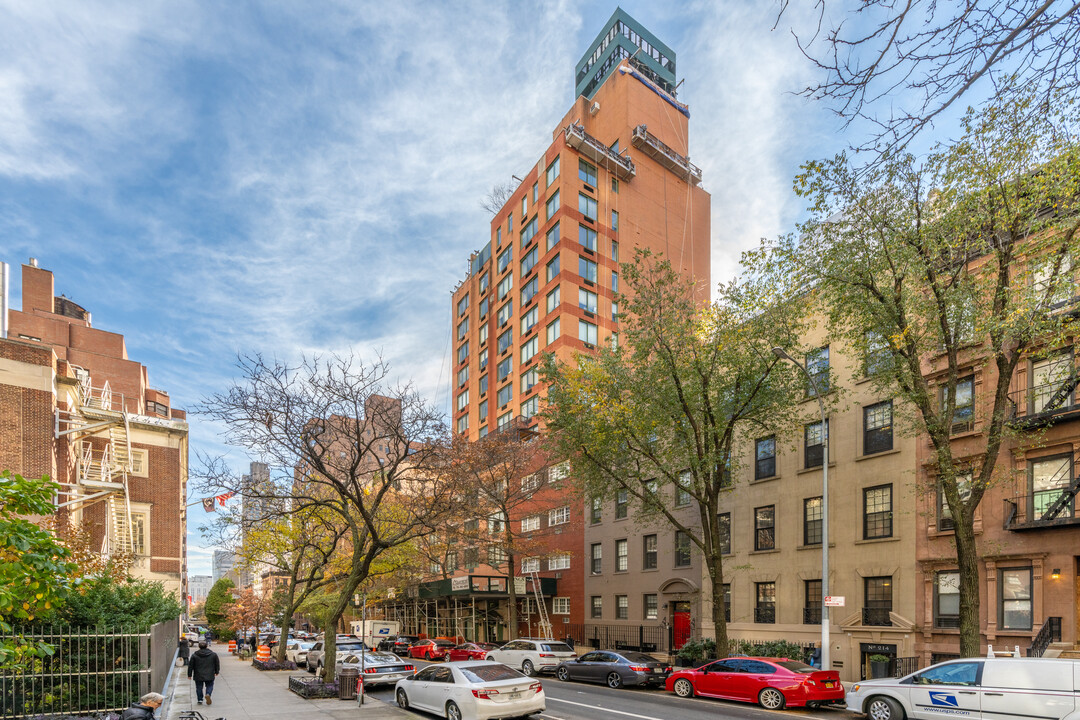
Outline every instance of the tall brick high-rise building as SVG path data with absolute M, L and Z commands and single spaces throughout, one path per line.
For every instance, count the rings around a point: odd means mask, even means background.
M 22 267 L 22 310 L 6 310 L 7 337 L 0 337 L 0 467 L 32 478 L 47 474 L 61 485 L 56 498 L 57 521 L 87 526 L 94 549 L 106 554 L 129 553 L 135 557 L 131 573 L 136 577 L 162 581 L 166 589 L 186 597 L 186 487 L 188 467 L 188 426 L 184 411 L 172 407 L 168 393 L 150 387 L 147 367 L 128 357 L 123 335 L 92 327 L 90 312 L 63 296 L 55 296 L 53 274 L 32 260 Z
M 702 172 L 688 160 L 690 110 L 677 99 L 676 53 L 622 10 L 616 10 L 575 67 L 575 101 L 555 128 L 550 142 L 491 221 L 489 240 L 469 258 L 467 276 L 453 292 L 454 344 L 452 363 L 455 432 L 475 441 L 500 430 L 535 430 L 543 392 L 537 369 L 542 351 L 565 360 L 619 339 L 619 263 L 631 260 L 639 247 L 669 259 L 674 267 L 693 279 L 702 302 L 710 293 L 710 196 L 701 186 Z M 562 638 L 565 626 L 584 623 L 585 572 L 583 508 L 563 493 L 541 490 L 524 516 L 507 519 L 546 544 L 545 557 L 524 559 L 520 571 L 538 570 L 554 635 Z M 538 627 L 536 608 L 525 602 L 521 631 Z M 462 580 L 447 601 L 462 602 L 476 584 Z M 491 574 L 499 568 L 467 567 L 465 573 Z M 566 466 L 551 458 L 557 475 L 566 474 Z

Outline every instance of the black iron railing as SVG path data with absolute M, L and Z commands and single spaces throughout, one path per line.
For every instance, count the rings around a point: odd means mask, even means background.
M 1031 645 L 1027 648 L 1027 656 L 1032 657 L 1042 657 L 1049 645 L 1053 642 L 1061 640 L 1061 617 L 1048 617 L 1033 640 Z
M 892 626 L 891 616 L 891 609 L 887 608 L 862 608 L 862 624 L 865 626 Z
M 897 678 L 905 676 L 915 672 L 919 669 L 919 657 L 900 657 L 891 659 L 890 664 L 890 675 Z
M 754 612 L 754 623 L 775 623 L 775 607 L 755 607 Z
M 803 610 L 803 624 L 820 624 L 822 619 L 822 608 L 818 607 L 805 607 Z
M 1038 491 L 1029 494 L 1004 499 L 1004 530 L 1020 530 L 1078 524 L 1080 520 L 1072 487 Z

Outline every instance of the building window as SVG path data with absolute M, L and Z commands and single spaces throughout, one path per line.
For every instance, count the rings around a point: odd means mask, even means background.
M 555 571 L 571 569 L 571 559 L 569 554 L 560 554 L 549 557 L 548 562 L 548 571 Z
M 538 383 L 538 374 L 536 368 L 533 368 L 520 376 L 520 387 L 523 394 L 531 390 Z
M 776 440 L 774 435 L 756 440 L 755 445 L 755 479 L 760 479 L 772 477 L 776 475 Z
M 570 473 L 570 465 L 569 461 L 564 461 L 550 467 L 548 474 L 549 484 L 555 485 L 560 481 L 568 477 Z
M 472 570 L 478 567 L 479 563 L 479 548 L 467 548 L 464 553 L 464 566 L 466 570 Z
M 868 488 L 863 491 L 864 507 L 863 539 L 871 539 L 892 537 L 892 484 Z
M 457 356 L 457 361 L 459 364 L 464 362 L 467 360 L 469 352 L 469 345 L 468 340 L 458 347 Z
M 570 518 L 570 510 L 569 506 L 563 506 L 549 511 L 549 526 L 554 526 L 568 523 Z
M 560 193 L 557 189 L 552 196 L 548 198 L 545 204 L 545 216 L 546 220 L 550 220 L 556 213 L 560 206 Z
M 521 199 L 521 214 L 522 222 L 524 223 L 528 208 L 528 200 L 527 196 L 523 195 Z
M 823 463 L 824 449 L 824 443 L 827 439 L 828 433 L 828 421 L 826 421 L 824 439 L 822 435 L 822 426 L 820 420 L 819 422 L 806 425 L 804 428 L 804 462 L 806 468 L 820 467 Z
M 892 626 L 890 615 L 892 608 L 892 578 L 888 576 L 882 577 L 864 577 L 864 594 L 863 625 L 872 626 Z
M 459 301 L 457 305 L 457 314 L 459 317 L 465 313 L 469 306 L 469 295 L 465 294 Z
M 538 558 L 526 558 L 522 560 L 521 567 L 521 571 L 523 574 L 536 572 L 540 572 L 540 562 Z
M 553 322 L 547 325 L 546 330 L 546 344 L 549 345 L 555 342 L 558 338 L 560 334 L 560 318 L 556 318 Z
M 755 509 L 755 532 L 754 547 L 755 551 L 770 550 L 775 549 L 775 505 L 760 507 Z
M 645 535 L 642 539 L 642 568 L 645 570 L 657 570 L 657 535 Z
M 497 403 L 501 408 L 509 404 L 512 398 L 512 383 L 499 388 L 497 392 Z
M 579 225 L 579 244 L 589 251 L 596 251 L 597 232 L 583 225 Z
M 725 614 L 725 621 L 731 623 L 731 583 L 726 583 L 722 585 Z
M 674 561 L 675 567 L 687 567 L 691 565 L 691 541 L 690 536 L 685 532 L 678 529 L 675 533 L 674 548 Z
M 617 178 L 613 177 L 611 179 L 611 189 L 614 194 L 619 194 L 619 182 Z
M 520 268 L 521 277 L 523 278 L 536 266 L 538 255 L 538 249 L 534 247 L 525 254 L 525 255 L 521 261 Z
M 467 388 L 464 392 L 460 393 L 457 397 L 457 410 L 460 411 L 464 409 L 468 405 L 469 399 L 469 394 Z
M 550 292 L 546 295 L 546 309 L 547 313 L 551 313 L 557 309 L 561 302 L 561 288 L 557 286 Z
M 1070 391 L 1066 394 L 1059 394 L 1069 381 L 1073 373 L 1073 359 L 1071 351 L 1066 351 L 1032 363 L 1031 370 L 1030 406 L 1027 410 L 1034 414 L 1048 412 L 1073 405 L 1074 392 Z
M 560 271 L 560 255 L 556 254 L 554 258 L 546 264 L 546 282 L 550 282 L 556 278 Z
M 488 428 L 486 425 L 480 427 L 478 432 L 479 438 L 485 438 L 488 434 Z M 486 411 L 481 417 L 482 420 L 486 420 Z M 483 406 L 486 408 L 486 401 Z
M 613 231 L 618 231 L 619 225 L 619 216 L 617 211 L 611 210 L 611 226 Z
M 823 600 L 822 591 L 822 584 L 821 580 L 804 580 L 804 599 L 803 624 L 820 624 L 822 620 L 822 604 Z
M 478 358 L 479 365 L 479 369 L 482 371 L 487 367 L 489 354 L 487 348 L 485 348 L 480 351 Z M 486 375 L 480 379 L 482 383 L 486 380 Z
M 579 307 L 587 312 L 593 313 L 597 313 L 597 294 L 583 288 L 579 288 Z
M 974 376 L 958 379 L 956 386 L 955 405 L 950 432 L 955 433 L 965 432 L 974 428 Z M 942 388 L 942 410 L 945 411 L 947 407 L 947 388 Z
M 497 321 L 498 327 L 503 327 L 509 322 L 513 315 L 513 302 L 511 298 L 505 304 L 501 306 L 497 313 Z
M 507 559 L 507 554 L 501 547 L 493 546 L 488 548 L 488 564 L 493 567 L 498 567 L 506 563 Z
M 602 545 L 599 543 L 595 543 L 591 545 L 590 560 L 590 570 L 592 574 L 600 574 L 602 571 Z
M 467 381 L 469 377 L 469 366 L 466 365 L 459 370 L 457 374 L 458 386 L 463 386 Z
M 538 219 L 535 217 L 523 227 L 520 234 L 521 241 L 521 245 L 523 248 L 528 245 L 538 232 Z
M 513 257 L 512 250 L 512 244 L 497 256 L 497 272 L 501 274 L 509 265 Z
M 579 179 L 588 185 L 595 186 L 597 185 L 597 171 L 595 166 L 583 159 L 579 159 Z
M 776 587 L 774 582 L 761 582 L 755 583 L 756 597 L 754 616 L 755 623 L 775 623 L 775 609 Z
M 613 261 L 618 262 L 619 260 L 619 246 L 618 242 L 612 241 L 611 244 L 611 256 Z
M 615 506 L 615 518 L 618 519 L 626 518 L 628 515 L 629 495 L 627 490 L 623 489 L 617 492 Z
M 955 525 L 951 511 L 948 506 L 946 497 L 939 481 L 938 486 L 938 531 L 944 531 L 955 530 Z M 961 501 L 966 502 L 970 498 L 972 478 L 972 473 L 970 470 L 966 472 L 957 472 L 956 477 L 957 488 Z
M 479 309 L 480 320 L 484 320 L 487 316 L 489 309 L 490 302 L 488 297 L 484 297 L 480 302 Z M 481 327 L 482 331 L 487 325 Z
M 512 357 L 506 357 L 497 364 L 496 371 L 497 381 L 501 382 L 508 377 L 512 369 Z
M 829 392 L 829 346 L 825 346 L 808 352 L 806 359 L 806 369 L 813 380 L 818 392 L 823 394 Z M 813 396 L 815 393 L 813 387 L 808 386 L 807 391 L 808 396 Z
M 538 338 L 534 336 L 521 346 L 521 364 L 523 365 L 531 361 L 538 351 Z
M 489 274 L 486 272 L 480 276 L 479 285 L 479 293 L 482 294 L 486 292 L 490 286 L 490 279 Z M 481 315 L 485 314 L 481 310 Z
M 592 619 L 602 619 L 602 596 L 591 596 L 590 609 L 590 615 Z
M 880 333 L 869 331 L 866 335 L 866 350 L 864 358 L 865 374 L 869 376 L 885 371 L 891 364 L 891 353 L 889 345 Z
M 481 423 L 487 421 L 488 409 L 488 400 L 482 400 L 478 405 L 478 417 Z
M 1059 260 L 1054 257 L 1045 258 L 1034 267 L 1032 274 L 1035 299 L 1045 307 L 1054 307 L 1065 303 L 1073 297 L 1075 288 L 1070 257 L 1066 255 L 1061 257 L 1056 275 L 1054 269 Z
M 611 277 L 611 287 L 612 291 L 617 293 L 619 289 L 619 280 L 617 272 L 612 272 Z
M 479 379 L 479 396 L 483 397 L 486 395 L 488 387 L 488 375 L 484 374 Z M 484 365 L 487 365 L 485 360 Z M 483 369 L 483 365 L 481 366 Z
M 546 251 L 548 251 L 555 247 L 560 242 L 560 224 L 556 223 L 552 228 L 547 231 L 546 236 Z
M 719 548 L 722 555 L 731 554 L 731 512 L 724 512 L 717 515 L 719 539 Z
M 521 334 L 524 335 L 528 333 L 538 322 L 538 308 L 534 307 L 528 310 L 521 318 Z
M 499 335 L 497 342 L 497 352 L 500 354 L 510 348 L 513 339 L 512 332 L 512 328 L 509 328 Z
M 570 615 L 570 597 L 554 597 L 552 603 L 552 614 L 557 615 Z
M 595 283 L 597 280 L 597 264 L 594 262 L 583 257 L 579 257 L 579 276 L 583 278 L 584 280 Z
M 892 450 L 893 446 L 892 413 L 892 401 L 890 400 L 863 408 L 864 423 L 863 454 L 867 455 Z
M 497 429 L 502 430 L 511 424 L 513 420 L 513 414 L 510 410 L 501 415 L 497 419 Z
M 1030 462 L 1031 512 L 1028 519 L 1041 519 L 1061 497 L 1068 492 L 1073 479 L 1071 475 L 1072 458 L 1069 454 L 1050 458 L 1045 458 Z M 1073 501 L 1071 497 L 1066 506 L 1071 512 Z
M 959 627 L 959 612 L 960 600 L 959 581 L 960 577 L 958 572 L 953 571 L 937 572 L 935 576 L 934 617 L 934 627 L 951 629 Z
M 592 498 L 590 512 L 590 523 L 595 524 L 600 523 L 602 518 L 602 499 L 598 496 Z
M 584 343 L 595 346 L 598 342 L 597 327 L 596 325 L 583 320 L 579 320 L 578 323 L 579 330 L 578 339 Z
M 512 274 L 508 274 L 501 280 L 499 282 L 497 286 L 497 297 L 499 301 L 505 298 L 513 288 L 513 278 Z
M 999 627 L 1004 630 L 1029 630 L 1033 628 L 1032 603 L 1032 571 L 1030 567 L 1004 568 L 999 570 L 998 585 L 999 590 L 998 607 Z
M 552 162 L 547 166 L 545 174 L 546 184 L 549 188 L 559 176 L 560 168 L 560 157 L 556 156 Z
M 597 217 L 597 201 L 594 199 L 583 193 L 579 193 L 579 212 L 586 218 L 590 220 L 595 221 Z
M 538 292 L 539 288 L 539 277 L 534 276 L 522 287 L 521 294 L 521 303 L 523 307 L 528 304 Z
M 521 531 L 524 533 L 536 531 L 540 529 L 541 519 L 539 515 L 534 515 L 523 518 L 521 522 Z
M 616 595 L 615 598 L 616 610 L 615 615 L 616 619 L 620 619 L 624 620 L 628 619 L 629 614 L 628 609 L 628 595 Z
M 645 594 L 643 597 L 643 619 L 648 620 L 656 620 L 658 617 L 658 596 L 655 594 Z
M 615 542 L 616 550 L 616 561 L 615 572 L 624 572 L 628 570 L 628 541 L 625 539 L 620 539 Z
M 822 544 L 822 530 L 823 514 L 822 497 L 813 497 L 804 499 L 804 533 L 803 544 L 807 546 Z
M 611 317 L 613 321 L 618 321 L 619 318 L 618 313 L 618 302 L 611 302 Z
M 539 413 L 539 398 L 534 396 L 521 403 L 520 414 L 525 419 L 530 419 Z

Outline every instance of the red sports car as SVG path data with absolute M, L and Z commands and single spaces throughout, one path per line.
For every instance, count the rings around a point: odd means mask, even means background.
M 837 672 L 818 670 L 801 662 L 778 658 L 733 657 L 716 661 L 698 668 L 677 670 L 667 678 L 666 688 L 682 697 L 699 696 L 758 703 L 764 708 L 776 710 L 786 706 L 815 708 L 827 704 L 843 704 L 845 692 Z
M 409 657 L 414 658 L 430 660 L 441 659 L 446 659 L 447 652 L 454 647 L 454 643 L 450 641 L 427 639 L 423 639 L 418 641 L 409 647 Z
M 450 649 L 448 652 L 448 660 L 453 661 L 476 660 L 485 660 L 488 652 L 492 650 L 497 649 L 499 645 L 488 643 L 480 643 L 466 642 Z

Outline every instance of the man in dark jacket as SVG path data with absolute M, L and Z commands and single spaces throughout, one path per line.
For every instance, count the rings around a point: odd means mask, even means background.
M 134 703 L 122 713 L 121 720 L 154 720 L 154 713 L 157 708 L 161 707 L 164 699 L 161 694 L 151 692 L 141 697 L 137 703 Z
M 194 679 L 198 704 L 202 704 L 205 692 L 206 705 L 212 705 L 212 696 L 215 678 L 220 674 L 220 664 L 218 656 L 213 651 L 209 650 L 205 641 L 200 641 L 198 650 L 191 657 L 188 664 L 188 677 Z

